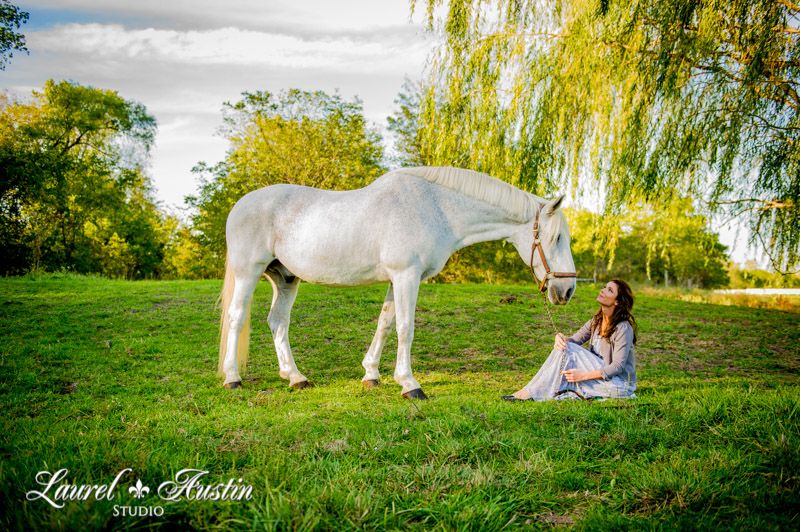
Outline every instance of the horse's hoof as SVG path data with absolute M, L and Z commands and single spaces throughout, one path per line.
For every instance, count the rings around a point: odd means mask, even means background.
M 240 381 L 234 381 L 236 382 L 232 382 L 224 384 L 224 388 L 232 390 L 239 388 L 243 388 L 242 382 Z
M 364 388 L 369 388 L 367 389 L 379 387 L 380 383 L 380 379 L 373 379 L 371 380 L 362 380 L 361 383 Z
M 290 385 L 290 388 L 296 390 L 313 387 L 314 385 L 307 380 L 303 381 L 302 381 L 294 383 Z
M 406 399 L 420 399 L 424 400 L 428 398 L 424 392 L 420 388 L 401 394 Z

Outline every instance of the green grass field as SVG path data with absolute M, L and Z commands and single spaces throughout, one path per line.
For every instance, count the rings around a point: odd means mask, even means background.
M 361 388 L 361 359 L 371 341 L 386 286 L 340 290 L 301 285 L 290 334 L 298 367 L 317 387 L 292 393 L 280 378 L 266 318 L 271 292 L 264 281 L 255 295 L 250 363 L 243 390 L 227 391 L 216 376 L 219 281 L 130 282 L 52 275 L 38 279 L 0 279 L 0 407 L 3 413 L 0 440 L 0 530 L 198 529 L 203 530 L 506 530 L 563 528 L 576 530 L 679 529 L 797 530 L 800 526 L 800 313 L 694 302 L 649 291 L 637 299 L 639 398 L 631 401 L 507 403 L 498 398 L 519 388 L 533 375 L 552 347 L 552 330 L 533 286 L 422 285 L 411 363 L 430 401 L 405 401 L 391 378 L 397 341 L 389 339 L 381 365 L 384 385 L 371 391 Z M 233 482 L 252 487 L 252 500 L 161 500 L 158 487 L 186 468 L 209 471 L 202 481 L 207 486 Z M 46 489 L 35 481 L 39 471 L 69 470 L 62 484 L 108 485 L 125 468 L 113 499 L 66 500 L 62 509 L 25 496 Z M 596 287 L 581 285 L 573 302 L 554 311 L 559 328 L 571 334 L 595 310 Z M 152 491 L 141 500 L 128 493 L 138 479 Z M 144 516 L 119 515 L 122 507 L 137 508 Z

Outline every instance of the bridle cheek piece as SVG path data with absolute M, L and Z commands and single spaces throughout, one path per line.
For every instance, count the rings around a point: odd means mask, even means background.
M 539 292 L 545 292 L 547 281 L 552 278 L 564 278 L 577 277 L 577 272 L 555 272 L 551 271 L 543 250 L 539 235 L 539 217 L 541 210 L 540 206 L 536 213 L 536 217 L 533 226 L 533 240 L 531 252 L 530 266 L 531 272 L 535 280 L 539 282 L 538 278 L 535 273 L 533 265 L 534 253 L 534 249 L 538 249 L 538 251 L 546 273 L 539 286 Z

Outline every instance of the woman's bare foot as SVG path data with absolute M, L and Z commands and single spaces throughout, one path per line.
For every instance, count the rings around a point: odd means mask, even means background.
M 524 388 L 520 390 L 511 395 L 516 398 L 518 399 L 525 400 L 530 399 L 531 397 L 528 391 Z

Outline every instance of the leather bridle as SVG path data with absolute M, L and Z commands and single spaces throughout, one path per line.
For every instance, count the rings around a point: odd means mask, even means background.
M 577 272 L 552 272 L 545 256 L 539 235 L 539 217 L 541 210 L 539 206 L 536 213 L 536 217 L 533 226 L 533 242 L 531 252 L 530 266 L 531 272 L 535 280 L 539 283 L 539 280 L 535 273 L 533 265 L 534 253 L 534 249 L 538 249 L 540 257 L 546 273 L 539 286 L 539 292 L 545 292 L 547 281 L 552 278 L 564 278 L 577 277 Z
M 545 270 L 545 275 L 539 286 L 539 291 L 542 297 L 543 302 L 555 334 L 559 334 L 555 324 L 547 302 L 547 297 L 545 293 L 547 281 L 552 278 L 577 278 L 577 272 L 555 272 L 551 271 L 543 250 L 539 234 L 539 219 L 541 207 L 537 209 L 535 220 L 532 228 L 533 234 L 533 240 L 531 252 L 530 266 L 531 272 L 535 280 L 539 282 L 533 266 L 534 254 L 534 249 L 538 249 L 541 260 Z M 575 390 L 570 389 L 562 390 L 555 392 L 554 397 L 557 397 L 566 393 L 571 392 L 578 396 L 582 401 L 587 401 L 586 397 L 576 390 L 580 385 L 575 382 Z M 562 376 L 565 368 L 565 351 L 561 351 L 561 364 L 559 376 Z

